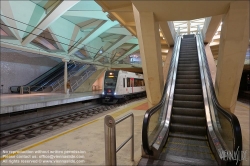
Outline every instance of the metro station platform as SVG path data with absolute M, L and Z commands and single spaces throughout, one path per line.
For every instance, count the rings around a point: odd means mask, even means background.
M 32 159 L 40 162 L 41 163 L 25 164 L 28 165 L 92 165 L 105 165 L 105 152 L 104 129 L 104 118 L 107 114 L 112 116 L 116 120 L 126 115 L 131 111 L 134 115 L 134 134 L 135 140 L 134 145 L 134 161 L 131 161 L 130 155 L 131 151 L 131 145 L 129 141 L 117 154 L 117 165 L 137 165 L 141 159 L 141 145 L 142 123 L 145 112 L 148 108 L 148 104 L 146 99 L 142 99 L 113 109 L 106 112 L 106 111 L 97 115 L 66 126 L 38 136 L 2 149 L 1 154 L 1 165 L 11 165 L 16 166 L 24 164 L 18 163 L 21 159 L 27 161 L 32 161 L 27 158 L 23 157 L 31 155 L 37 158 Z M 249 152 L 249 123 L 247 123 L 249 116 L 249 105 L 237 101 L 236 106 L 236 111 L 235 113 L 239 119 L 242 128 L 243 144 L 243 150 Z M 117 147 L 130 136 L 130 119 L 128 119 L 116 126 L 116 131 Z M 73 160 L 79 162 L 74 164 L 72 160 L 67 159 L 68 164 L 55 163 L 55 160 L 62 161 L 66 159 L 62 157 L 69 157 L 74 154 Z M 243 160 L 242 166 L 246 166 L 249 165 L 249 157 Z M 74 158 L 78 154 L 80 158 Z M 55 156 L 59 157 L 56 160 Z
M 20 111 L 33 109 L 52 106 L 60 105 L 65 104 L 82 101 L 101 98 L 100 97 L 101 92 L 99 91 L 92 91 L 94 92 L 74 93 L 68 95 L 63 93 L 43 93 L 23 94 L 2 94 L 0 98 L 1 104 L 1 109 L 0 114 L 10 113 Z

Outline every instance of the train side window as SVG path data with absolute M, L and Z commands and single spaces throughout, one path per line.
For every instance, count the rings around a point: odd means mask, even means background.
M 135 87 L 144 86 L 144 80 L 142 79 L 136 79 L 135 77 L 134 81 L 134 85 Z
M 123 78 L 123 87 L 125 87 L 125 78 Z
M 127 78 L 127 87 L 130 87 L 130 78 Z
M 132 80 L 130 82 L 132 87 L 134 87 L 134 79 L 130 79 Z

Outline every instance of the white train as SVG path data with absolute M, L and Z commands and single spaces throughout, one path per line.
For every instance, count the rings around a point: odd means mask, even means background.
M 145 86 L 143 76 L 142 74 L 134 73 L 120 70 L 118 71 L 113 70 L 109 70 L 105 72 L 103 85 L 102 100 L 103 103 L 115 103 L 124 101 L 134 97 L 138 97 L 146 95 Z

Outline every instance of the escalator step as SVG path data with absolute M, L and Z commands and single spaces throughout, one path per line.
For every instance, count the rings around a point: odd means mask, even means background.
M 168 162 L 173 163 L 178 166 L 180 164 L 184 164 L 190 166 L 200 166 L 204 165 L 205 166 L 214 166 L 218 165 L 215 160 L 211 159 L 200 159 L 202 156 L 199 159 L 198 157 L 201 155 L 194 153 L 194 154 L 192 153 L 188 154 L 188 158 L 187 156 L 179 156 L 177 151 L 176 154 L 162 154 L 159 159 Z M 197 157 L 196 159 L 195 157 L 196 155 Z M 211 156 L 213 156 L 212 153 Z
M 199 65 L 197 64 L 178 64 L 178 67 L 199 67 Z
M 181 55 L 180 54 L 179 59 L 185 59 L 183 58 L 187 59 L 189 58 L 193 59 L 191 58 L 196 59 L 198 60 L 198 57 L 195 55 L 185 56 L 187 55 Z
M 178 73 L 176 74 L 181 75 L 198 75 L 201 73 L 198 71 L 178 71 Z M 178 64 L 182 67 L 182 65 L 186 65 L 188 64 Z M 183 66 L 184 67 L 186 66 Z
M 181 164 L 177 162 L 173 162 L 161 160 L 158 160 L 150 158 L 144 158 L 142 157 L 138 164 L 138 166 L 163 166 L 167 165 L 172 166 L 186 166 L 185 164 Z
M 178 55 L 190 57 L 194 56 L 198 57 L 198 53 L 196 49 L 192 50 L 193 49 L 184 49 L 178 53 L 181 53 Z
M 191 46 L 187 46 L 185 47 L 187 48 L 183 47 L 179 49 L 183 49 L 179 52 L 181 53 L 192 52 L 196 52 L 197 54 L 197 50 L 196 47 Z
M 172 112 L 173 115 L 180 115 L 193 116 L 197 116 L 204 117 L 205 115 L 205 110 L 203 109 L 191 108 L 187 108 L 173 107 Z
M 201 82 L 201 80 L 199 79 L 177 79 L 176 82 L 176 84 L 200 84 Z
M 202 95 L 202 90 L 200 89 L 179 89 L 175 88 L 175 90 L 174 94 L 178 94 L 191 95 Z
M 200 75 L 182 75 L 178 74 L 177 77 L 177 79 L 199 79 L 200 77 Z
M 178 138 L 169 136 L 167 143 L 168 142 L 164 148 L 166 148 L 166 150 L 170 148 L 182 151 L 186 151 L 197 152 L 210 154 L 211 152 L 209 148 L 208 143 L 206 140 L 192 140 L 184 138 Z
M 170 132 L 178 133 L 183 134 L 187 134 L 196 135 L 205 136 L 206 134 L 206 128 L 205 126 L 201 126 L 187 125 L 171 123 L 170 126 Z
M 194 55 L 186 56 L 188 55 L 180 55 L 179 58 L 179 60 L 190 60 L 195 59 L 193 60 L 198 60 L 198 56 Z
M 173 103 L 173 107 L 188 108 L 202 108 L 200 109 L 204 108 L 204 104 L 203 102 L 191 101 L 184 101 L 174 100 Z
M 194 58 L 198 59 L 198 56 L 195 54 L 191 54 L 187 55 L 183 54 L 180 54 L 179 58 Z M 198 64 L 198 63 L 197 62 L 197 64 Z
M 180 60 L 184 61 L 185 60 L 190 61 L 192 58 L 192 61 L 197 61 L 197 65 L 198 63 L 198 57 L 195 55 L 191 55 L 193 56 L 188 57 L 185 55 L 180 55 L 179 60 Z M 184 60 L 182 60 L 182 59 L 183 59 Z
M 203 99 L 202 95 L 188 95 L 178 94 L 174 94 L 174 100 L 189 101 L 203 101 Z
M 191 144 L 195 143 L 197 144 L 196 140 L 205 141 L 207 141 L 207 137 L 205 136 L 194 135 L 179 133 L 174 133 L 170 132 L 169 135 L 168 140 L 171 140 L 171 138 L 174 139 L 172 138 L 177 139 L 188 139 L 189 143 Z M 198 144 L 202 145 L 206 145 L 206 143 L 199 142 L 201 143 Z
M 198 60 L 196 61 L 179 61 L 178 65 L 179 64 L 198 64 Z M 187 70 L 189 71 L 193 71 L 194 69 L 189 69 Z M 190 67 L 185 67 L 188 68 Z M 199 69 L 195 69 L 196 70 L 197 70 Z M 179 67 L 178 66 L 178 68 L 179 68 Z M 179 70 L 178 69 L 178 71 L 179 71 Z
M 178 71 L 199 71 L 199 67 L 178 67 Z M 184 62 L 187 63 L 189 62 Z M 183 63 L 182 61 L 181 63 Z M 179 61 L 179 63 L 180 63 L 180 62 Z
M 200 88 L 201 90 L 201 84 L 187 84 L 189 85 L 185 84 L 176 84 L 175 87 L 177 89 L 199 89 Z
M 186 125 L 184 124 L 190 125 L 205 126 L 206 124 L 205 117 L 188 116 L 179 115 L 172 115 L 171 119 L 171 123 L 178 124 L 182 124 Z

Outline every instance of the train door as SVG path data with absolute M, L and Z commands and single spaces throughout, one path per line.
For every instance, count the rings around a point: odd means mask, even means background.
M 130 78 L 130 85 L 132 89 L 132 94 L 133 92 L 134 88 L 133 90 L 134 86 L 134 78 Z

